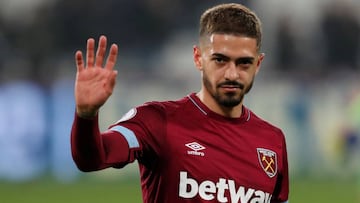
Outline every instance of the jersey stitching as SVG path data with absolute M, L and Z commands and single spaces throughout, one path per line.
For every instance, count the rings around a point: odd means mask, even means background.
M 207 115 L 207 112 L 200 107 L 193 98 L 192 99 L 190 95 L 189 95 L 187 96 L 196 107 L 205 115 Z
M 250 120 L 251 114 L 250 110 L 248 109 L 247 108 L 248 114 L 248 118 L 247 116 L 246 122 L 248 122 Z

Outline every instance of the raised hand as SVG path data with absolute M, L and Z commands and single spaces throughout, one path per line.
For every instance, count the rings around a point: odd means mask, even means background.
M 95 116 L 100 108 L 112 94 L 116 81 L 117 71 L 113 69 L 116 62 L 118 52 L 118 48 L 116 44 L 111 45 L 108 57 L 104 65 L 104 62 L 106 51 L 107 40 L 105 36 L 100 36 L 97 51 L 95 56 L 95 40 L 91 38 L 87 39 L 86 66 L 83 59 L 83 55 L 81 51 L 77 51 L 75 55 L 77 70 L 75 85 L 75 100 L 77 113 L 80 117 L 89 118 Z

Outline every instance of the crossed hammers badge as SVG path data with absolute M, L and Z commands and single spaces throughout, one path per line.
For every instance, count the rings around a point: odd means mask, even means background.
M 257 150 L 259 162 L 261 166 L 267 175 L 271 178 L 275 176 L 277 172 L 277 158 L 276 153 L 270 150 L 262 148 L 257 148 Z

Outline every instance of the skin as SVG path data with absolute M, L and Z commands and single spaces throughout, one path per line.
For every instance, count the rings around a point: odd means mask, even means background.
M 194 46 L 193 54 L 196 67 L 201 73 L 202 79 L 202 85 L 201 89 L 197 94 L 201 101 L 211 110 L 223 116 L 236 118 L 241 116 L 243 97 L 250 89 L 256 74 L 258 73 L 264 54 L 258 53 L 255 39 L 247 37 L 223 34 L 214 34 L 210 36 L 202 39 L 199 46 Z M 107 100 L 111 95 L 115 87 L 116 77 L 118 73 L 114 68 L 117 59 L 118 47 L 116 44 L 112 44 L 109 50 L 109 54 L 105 62 L 105 58 L 107 47 L 107 38 L 104 36 L 100 36 L 97 50 L 95 54 L 95 40 L 92 38 L 87 39 L 86 58 L 85 62 L 82 51 L 75 52 L 75 59 L 77 70 L 75 85 L 75 95 L 76 111 L 79 116 L 85 118 L 92 118 L 96 116 L 100 108 Z
M 116 81 L 117 71 L 113 69 L 116 62 L 118 51 L 118 47 L 116 44 L 112 44 L 110 48 L 109 55 L 104 65 L 106 51 L 107 39 L 105 36 L 100 36 L 98 48 L 95 55 L 95 41 L 92 37 L 87 40 L 86 58 L 86 63 L 83 59 L 83 55 L 81 51 L 76 51 L 75 58 L 77 69 L 75 84 L 75 95 L 76 111 L 79 116 L 85 118 L 90 118 L 95 116 L 100 108 L 112 94 Z
M 194 46 L 193 55 L 195 64 L 197 68 L 201 73 L 202 79 L 202 85 L 201 90 L 196 94 L 200 99 L 208 108 L 217 113 L 226 117 L 236 118 L 241 116 L 242 112 L 242 107 L 244 95 L 251 89 L 254 79 L 260 68 L 260 64 L 264 58 L 264 54 L 258 52 L 256 39 L 242 36 L 238 36 L 226 34 L 213 34 L 200 40 L 200 46 Z

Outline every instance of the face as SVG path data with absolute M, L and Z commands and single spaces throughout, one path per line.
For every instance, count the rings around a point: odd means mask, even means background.
M 247 37 L 224 34 L 214 34 L 209 37 L 201 40 L 200 47 L 194 47 L 194 59 L 196 66 L 202 73 L 203 91 L 204 95 L 214 101 L 219 105 L 223 107 L 233 107 L 237 106 L 241 103 L 246 93 L 250 91 L 264 55 L 258 53 L 257 48 L 256 39 Z

